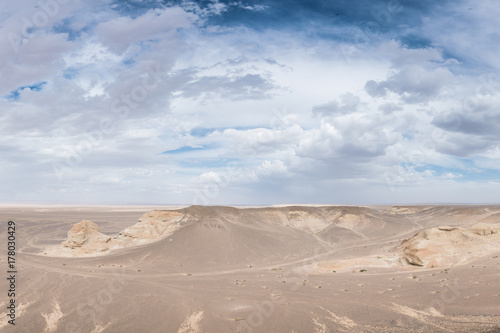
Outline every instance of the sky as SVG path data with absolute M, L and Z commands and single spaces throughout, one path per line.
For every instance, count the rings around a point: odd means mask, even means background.
M 201 1 L 131 0 L 41 0 L 37 1 L 2 1 L 0 7 L 0 203 L 75 204 L 192 204 L 213 205 L 499 203 L 500 188 L 500 6 L 494 0 L 287 0 L 205 0 Z

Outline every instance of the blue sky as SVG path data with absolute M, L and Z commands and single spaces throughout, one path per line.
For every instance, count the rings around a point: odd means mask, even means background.
M 0 139 L 1 203 L 102 204 L 215 204 L 254 205 L 315 203 L 329 204 L 468 203 L 497 203 L 500 186 L 500 21 L 500 8 L 494 1 L 366 0 L 159 1 L 86 1 L 45 0 L 0 3 L 0 124 L 2 132 Z

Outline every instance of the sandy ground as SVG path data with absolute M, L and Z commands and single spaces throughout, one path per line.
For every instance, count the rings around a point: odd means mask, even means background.
M 452 265 L 428 268 L 402 264 L 396 248 L 405 240 L 424 230 L 441 226 L 469 228 L 479 222 L 500 223 L 500 206 L 340 207 L 283 207 L 261 208 L 193 207 L 180 211 L 190 216 L 182 226 L 146 244 L 111 250 L 98 256 L 78 257 L 61 257 L 48 250 L 61 245 L 74 224 L 84 219 L 96 222 L 101 233 L 115 237 L 124 229 L 135 224 L 143 214 L 153 209 L 178 209 L 182 207 L 0 207 L 2 245 L 7 237 L 7 220 L 16 221 L 17 248 L 16 327 L 7 323 L 6 250 L 1 251 L 0 313 L 0 332 L 242 332 L 318 332 L 500 332 L 500 247 L 481 251 L 469 250 L 466 259 Z

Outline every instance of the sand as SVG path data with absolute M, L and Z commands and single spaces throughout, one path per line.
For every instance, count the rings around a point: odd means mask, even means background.
M 6 238 L 8 219 L 16 222 L 18 254 L 17 307 L 16 328 L 6 323 L 7 281 L 2 274 L 0 305 L 0 332 L 309 332 L 500 332 L 500 242 L 499 238 L 500 206 L 412 206 L 400 207 L 310 206 L 237 208 L 233 207 L 14 207 L 0 207 L 4 222 L 0 230 Z M 2 251 L 0 261 L 6 263 L 6 251 Z

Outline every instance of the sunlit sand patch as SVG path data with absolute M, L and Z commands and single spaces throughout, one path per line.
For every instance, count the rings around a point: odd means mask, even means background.
M 313 321 L 315 325 L 314 332 L 317 333 L 327 333 L 327 328 L 325 324 L 314 318 L 313 317 Z
M 25 314 L 27 309 L 33 302 L 29 302 L 27 303 L 21 303 L 17 306 L 16 315 L 16 320 L 24 314 Z M 4 312 L 0 314 L 1 318 L 2 318 L 0 322 L 0 329 L 7 326 L 7 325 L 11 325 L 7 322 L 11 319 L 8 316 L 7 318 L 7 314 L 8 313 Z M 3 302 L 0 303 L 0 308 L 3 308 L 6 304 Z
M 91 333 L 101 333 L 105 331 L 111 324 L 112 323 L 109 323 L 105 325 L 100 324 L 96 324 L 95 328 L 94 329 Z
M 351 259 L 334 261 L 327 261 L 319 262 L 313 265 L 313 269 L 311 273 L 328 273 L 333 271 L 340 272 L 349 270 L 354 269 L 363 269 L 369 267 L 389 267 L 398 266 L 398 258 L 394 255 L 390 256 L 384 255 L 380 255 L 376 256 L 369 256 Z
M 26 313 L 26 311 L 28 308 L 33 302 L 30 302 L 26 303 L 20 303 L 17 310 L 17 316 L 15 317 L 19 317 Z
M 425 310 L 420 310 L 414 309 L 410 307 L 394 303 L 393 302 L 392 309 L 397 312 L 411 317 L 425 322 L 427 317 L 442 317 L 443 315 L 438 311 L 434 308 L 430 307 Z
M 55 332 L 59 324 L 60 319 L 64 316 L 57 301 L 54 301 L 54 308 L 52 312 L 51 313 L 43 314 L 42 315 L 46 321 L 46 325 L 45 332 Z
M 200 326 L 200 322 L 203 318 L 204 314 L 204 311 L 200 311 L 192 314 L 187 317 L 181 326 L 178 331 L 178 333 L 197 333 L 201 332 Z
M 343 326 L 347 328 L 352 328 L 358 325 L 355 322 L 349 318 L 345 316 L 340 316 L 322 307 L 320 308 L 322 309 L 328 313 L 329 313 L 330 316 L 327 318 L 334 322 Z
M 431 322 L 429 318 L 442 317 L 444 316 L 434 308 L 430 307 L 425 310 L 419 310 L 411 308 L 410 307 L 394 303 L 392 303 L 392 307 L 390 307 L 392 310 L 403 315 L 407 316 L 424 323 L 448 331 L 452 332 L 444 328 Z

